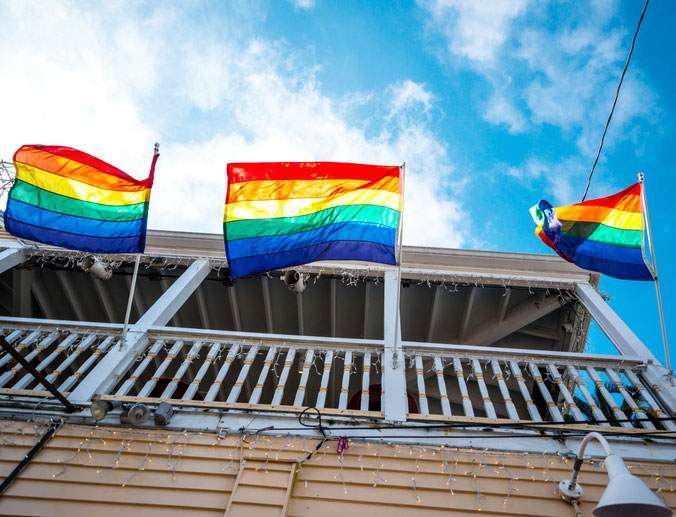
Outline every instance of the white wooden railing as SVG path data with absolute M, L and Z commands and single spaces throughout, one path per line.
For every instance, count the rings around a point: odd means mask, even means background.
M 98 394 L 126 399 L 169 400 L 176 404 L 239 408 L 255 411 L 286 411 L 310 406 L 357 416 L 383 418 L 381 403 L 388 388 L 385 379 L 383 353 L 380 343 L 356 340 L 323 340 L 319 338 L 295 338 L 284 342 L 272 337 L 233 335 L 164 328 L 150 330 L 146 341 L 127 369 L 116 374 L 110 388 Z M 406 393 L 396 395 L 407 404 L 407 420 L 497 419 L 506 422 L 575 423 L 676 430 L 676 424 L 666 418 L 671 412 L 655 387 L 644 382 L 645 366 L 640 358 L 427 344 L 403 342 Z M 103 325 L 59 326 L 53 325 L 3 324 L 0 331 L 6 340 L 62 392 L 72 392 L 110 352 L 118 353 L 119 329 Z M 44 387 L 7 354 L 0 354 L 0 397 L 44 395 Z

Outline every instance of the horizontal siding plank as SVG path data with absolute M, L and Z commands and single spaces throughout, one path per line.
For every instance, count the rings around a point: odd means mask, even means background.
M 24 516 L 29 515 L 38 517 L 72 517 L 76 516 L 117 517 L 124 515 L 137 515 L 145 517 L 183 517 L 187 515 L 201 517 L 223 517 L 223 509 L 185 508 L 174 508 L 163 506 L 154 506 L 150 504 L 142 505 L 136 505 L 128 504 L 121 500 L 112 505 L 104 503 L 77 501 L 58 501 L 46 499 L 12 497 L 6 494 L 0 500 L 0 515 L 6 516 L 11 515 Z
M 39 463 L 32 461 L 21 473 L 21 479 L 40 480 L 48 479 L 53 483 L 82 483 L 120 487 L 126 481 L 128 486 L 178 490 L 191 490 L 199 492 L 215 491 L 229 493 L 234 485 L 234 476 L 231 471 L 227 472 L 221 471 L 220 475 L 204 475 L 197 472 L 193 473 L 177 472 L 174 480 L 171 470 L 166 469 L 153 471 L 147 468 L 140 472 L 135 468 L 100 469 L 90 465 L 85 466 L 72 464 L 64 465 L 49 463 Z M 2 478 L 13 469 L 14 464 L 2 465 Z
M 36 480 L 26 479 L 19 476 L 4 493 L 8 496 L 55 500 L 99 502 L 114 504 L 122 500 L 128 503 L 140 505 L 146 504 L 178 508 L 199 508 L 214 509 L 225 508 L 228 494 L 195 490 L 177 490 L 171 487 L 159 488 L 153 487 L 152 492 L 153 496 L 149 501 L 148 497 L 151 492 L 143 487 L 137 487 L 130 484 L 125 487 L 81 482 L 68 483 L 52 479 L 44 480 Z
M 518 501 L 509 500 L 506 506 L 500 498 L 483 498 L 480 511 L 476 495 L 461 497 L 449 495 L 441 504 L 430 506 L 425 495 L 421 493 L 421 503 L 417 503 L 412 491 L 406 502 L 395 502 L 391 500 L 386 503 L 372 502 L 370 500 L 356 501 L 348 488 L 348 494 L 344 494 L 341 487 L 340 492 L 344 498 L 334 500 L 306 498 L 294 498 L 290 501 L 288 516 L 293 517 L 343 517 L 347 515 L 354 517 L 391 517 L 395 515 L 436 516 L 443 512 L 444 517 L 457 511 L 456 515 L 505 515 L 539 517 L 564 516 L 572 515 L 570 505 L 562 500 L 552 499 L 533 500 L 528 498 Z M 590 515 L 595 504 L 588 503 L 580 505 L 584 515 Z M 392 491 L 392 495 L 396 496 L 396 491 Z

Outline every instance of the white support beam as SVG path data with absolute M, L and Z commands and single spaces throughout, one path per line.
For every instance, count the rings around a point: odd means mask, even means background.
M 161 277 L 160 283 L 163 293 L 165 293 L 170 289 L 171 285 L 167 277 Z M 179 327 L 183 327 L 182 322 L 179 316 L 177 311 L 170 320 L 172 321 L 174 326 Z
M 467 336 L 464 344 L 480 346 L 487 346 L 535 321 L 557 309 L 561 306 L 558 295 L 552 295 L 548 297 L 542 298 L 538 296 L 528 299 L 512 309 L 507 317 L 499 324 L 495 324 L 493 318 L 476 326 L 474 332 Z
M 69 274 L 67 271 L 61 269 L 56 271 L 56 275 L 59 282 L 66 295 L 66 298 L 71 306 L 78 320 L 82 321 L 86 321 L 88 320 L 79 296 L 77 293 Z
M 657 395 L 668 408 L 671 415 L 676 415 L 676 388 L 674 384 L 673 376 L 657 359 L 654 355 L 612 309 L 592 285 L 586 283 L 577 283 L 575 292 L 578 298 L 589 312 L 604 333 L 622 355 L 641 356 L 648 364 L 642 375 Z
M 395 268 L 385 271 L 384 316 L 384 327 L 383 331 L 384 341 L 384 350 L 382 367 L 383 389 L 382 403 L 386 421 L 406 421 L 407 403 L 405 369 L 405 363 L 403 351 L 400 345 L 396 364 L 394 360 L 396 330 L 400 324 L 399 313 L 397 309 L 397 289 L 401 289 L 399 274 Z
M 458 333 L 458 343 L 465 343 L 468 328 L 472 310 L 477 291 L 477 287 L 471 287 L 468 293 L 463 312 Z
M 647 359 L 651 358 L 656 362 L 658 361 L 652 353 L 640 340 L 612 309 L 597 291 L 594 287 L 586 283 L 579 283 L 576 287 L 576 291 L 577 296 L 604 333 L 622 355 L 641 356 Z
M 117 312 L 115 309 L 114 303 L 112 299 L 107 281 L 98 279 L 91 275 L 89 275 L 94 286 L 102 305 L 108 322 L 113 323 L 122 321 L 117 316 Z
M 8 248 L 0 251 L 0 274 L 26 261 L 27 257 L 23 247 L 14 247 L 12 248 Z
M 145 313 L 147 309 L 146 304 L 143 299 L 142 289 L 137 285 L 134 290 L 133 297 L 133 303 L 136 309 L 137 319 L 141 317 Z M 132 277 L 130 274 L 125 277 L 126 284 L 128 289 L 131 289 Z
M 210 271 L 210 266 L 207 259 L 198 259 L 182 274 L 138 321 L 135 327 L 144 331 L 153 326 L 164 326 L 177 312 L 207 276 Z
M 206 277 L 210 270 L 209 260 L 205 259 L 198 259 L 189 267 L 135 324 L 129 328 L 126 345 L 122 350 L 115 345 L 82 381 L 69 396 L 69 400 L 81 403 L 89 401 L 94 394 L 105 392 L 114 386 L 118 376 L 128 369 L 133 363 L 137 355 L 142 352 L 148 340 L 147 331 L 151 326 L 165 326 Z

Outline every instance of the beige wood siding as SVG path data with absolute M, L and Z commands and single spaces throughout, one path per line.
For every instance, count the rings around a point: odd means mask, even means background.
M 299 469 L 297 461 L 314 449 L 318 440 L 230 435 L 220 441 L 214 433 L 177 433 L 64 425 L 0 498 L 0 515 L 118 516 L 123 515 L 163 516 L 196 515 L 260 516 L 275 515 L 337 517 L 412 515 L 454 515 L 573 516 L 572 507 L 561 500 L 555 489 L 557 482 L 569 477 L 573 462 L 554 455 L 501 453 L 496 451 L 462 450 L 380 445 L 372 443 L 352 442 L 340 461 L 335 441 L 330 441 Z M 1 421 L 0 477 L 5 478 L 35 442 L 34 424 Z M 633 472 L 672 506 L 676 506 L 676 467 L 673 462 L 657 463 L 627 462 Z M 580 480 L 584 490 L 582 514 L 589 517 L 607 482 L 605 470 L 586 461 Z M 454 470 L 452 486 L 448 487 L 449 470 Z

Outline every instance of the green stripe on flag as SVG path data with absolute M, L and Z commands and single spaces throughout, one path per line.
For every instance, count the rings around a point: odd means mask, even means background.
M 386 207 L 371 205 L 347 205 L 327 209 L 303 216 L 267 219 L 238 220 L 225 223 L 224 228 L 228 240 L 232 240 L 277 235 L 287 235 L 310 230 L 331 224 L 346 222 L 360 222 L 378 224 L 391 227 L 397 229 L 398 211 Z
M 10 193 L 10 198 L 54 212 L 73 216 L 115 222 L 136 220 L 144 218 L 147 214 L 147 202 L 130 205 L 116 206 L 100 204 L 82 200 L 78 200 L 42 189 L 21 180 L 17 180 Z
M 642 244 L 642 230 L 629 230 L 610 227 L 597 222 L 586 222 L 561 220 L 561 234 L 566 236 L 589 240 L 594 242 L 617 245 L 625 247 L 640 248 Z

